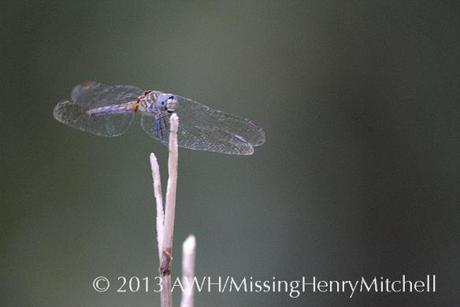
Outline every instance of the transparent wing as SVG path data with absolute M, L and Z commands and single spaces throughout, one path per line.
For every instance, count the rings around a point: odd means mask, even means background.
M 178 101 L 178 105 L 176 111 L 179 117 L 178 146 L 196 150 L 203 150 L 226 154 L 249 155 L 254 152 L 254 146 L 262 145 L 265 141 L 265 134 L 262 128 L 258 127 L 254 122 L 248 119 L 209 108 L 210 107 L 180 96 L 175 96 Z M 149 114 L 143 114 L 141 122 L 143 129 L 152 137 L 167 145 L 169 136 L 169 115 L 157 118 Z
M 101 107 L 111 105 L 125 103 L 134 100 L 142 94 L 143 90 L 137 87 L 128 85 L 107 85 L 93 81 L 89 81 L 74 87 L 71 94 L 71 101 L 84 107 L 89 108 Z
M 98 135 L 111 137 L 123 134 L 129 127 L 134 117 L 134 112 L 119 112 L 115 113 L 107 112 L 103 114 L 88 114 L 89 110 L 102 107 L 126 103 L 135 100 L 143 91 L 139 88 L 127 85 L 116 85 L 112 86 L 94 82 L 88 82 L 77 86 L 72 90 L 71 97 L 71 101 L 63 101 L 58 103 L 54 109 L 53 114 L 56 120 L 71 127 Z

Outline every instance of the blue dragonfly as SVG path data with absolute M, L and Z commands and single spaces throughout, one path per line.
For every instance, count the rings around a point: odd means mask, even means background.
M 92 81 L 88 81 L 74 87 L 69 100 L 59 102 L 55 107 L 53 113 L 55 119 L 68 126 L 100 136 L 113 137 L 121 135 L 127 131 L 133 121 L 135 112 L 141 113 L 141 125 L 144 131 L 151 137 L 168 147 L 169 131 L 169 117 L 176 112 L 179 118 L 178 143 L 179 147 L 195 150 L 200 150 L 226 154 L 241 155 L 250 155 L 254 153 L 254 147 L 264 144 L 265 140 L 264 130 L 251 120 L 214 109 L 185 97 L 173 94 L 150 90 L 145 90 L 131 85 L 108 85 Z

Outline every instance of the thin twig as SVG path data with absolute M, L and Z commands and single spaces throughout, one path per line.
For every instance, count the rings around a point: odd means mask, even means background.
M 196 248 L 196 241 L 194 236 L 190 235 L 183 243 L 182 261 L 182 284 L 184 288 L 182 294 L 181 307 L 193 307 L 194 285 L 195 266 Z
M 172 307 L 173 305 L 171 288 L 172 290 L 171 278 L 171 274 L 161 277 L 161 286 L 162 286 L 160 295 L 161 301 L 161 307 Z
M 161 180 L 160 171 L 159 167 L 158 162 L 153 152 L 150 156 L 150 161 L 152 172 L 153 183 L 154 193 L 156 201 L 156 220 L 157 240 L 159 259 L 160 263 L 162 259 L 162 255 L 163 247 L 162 249 L 163 239 L 164 215 L 163 200 L 161 186 Z
M 161 307 L 172 307 L 172 290 L 171 278 L 173 235 L 174 227 L 175 209 L 177 178 L 178 158 L 177 129 L 178 131 L 178 118 L 176 114 L 173 114 L 170 119 L 169 148 L 168 171 L 168 179 L 166 197 L 164 209 L 164 220 L 160 239 L 162 243 L 159 246 L 160 265 L 159 270 L 162 279 L 161 302 Z
M 157 216 L 156 222 L 158 250 L 160 263 L 159 271 L 162 279 L 161 302 L 161 307 L 172 307 L 172 281 L 171 277 L 172 263 L 173 234 L 174 230 L 175 207 L 178 169 L 178 144 L 177 140 L 178 122 L 177 114 L 173 114 L 170 119 L 169 149 L 168 170 L 168 179 L 165 203 L 163 207 L 163 200 L 161 188 L 161 179 L 158 161 L 152 152 L 150 156 L 150 160 L 152 172 L 154 193 L 156 201 Z M 181 303 L 181 307 L 193 307 L 193 283 L 195 267 L 195 250 L 196 242 L 195 237 L 191 235 L 187 239 L 183 245 L 183 273 L 182 282 L 184 286 L 184 290 Z
M 172 250 L 173 244 L 174 221 L 175 215 L 175 208 L 176 194 L 177 180 L 178 158 L 177 129 L 178 131 L 178 118 L 176 114 L 173 114 L 170 119 L 169 149 L 168 170 L 168 179 L 166 195 L 165 210 L 163 241 L 162 247 L 163 251 L 161 264 L 160 267 L 160 273 L 163 275 L 170 275 L 171 271 Z

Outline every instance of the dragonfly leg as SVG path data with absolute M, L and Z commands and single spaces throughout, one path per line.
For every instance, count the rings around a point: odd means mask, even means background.
M 163 133 L 166 128 L 167 128 L 167 124 L 166 120 L 169 118 L 168 115 L 162 115 L 164 116 L 159 116 L 155 118 L 155 133 L 158 138 L 163 138 L 164 134 Z
M 161 129 L 160 118 L 155 118 L 155 132 L 157 137 L 160 138 L 161 136 Z

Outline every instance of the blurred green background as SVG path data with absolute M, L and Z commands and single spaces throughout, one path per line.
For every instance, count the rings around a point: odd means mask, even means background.
M 61 125 L 51 117 L 54 104 L 68 97 L 73 86 L 86 79 L 111 84 L 128 84 L 185 95 L 213 107 L 256 120 L 266 130 L 267 142 L 250 158 L 181 150 L 175 236 L 175 275 L 180 274 L 181 244 L 190 232 L 197 236 L 197 275 L 252 276 L 256 279 L 297 279 L 301 276 L 343 280 L 373 276 L 422 278 L 427 274 L 438 274 L 438 294 L 357 294 L 350 300 L 346 294 L 304 294 L 293 300 L 287 294 L 197 293 L 195 306 L 452 306 L 458 304 L 459 243 L 460 91 L 460 5 L 455 1 L 236 1 L 14 1 L 0 3 L 1 66 L 0 223 L 0 306 L 159 306 L 158 294 L 98 294 L 90 286 L 95 276 L 155 276 L 158 268 L 154 224 L 155 211 L 148 156 L 153 150 L 158 156 L 165 178 L 167 151 L 135 125 L 122 138 L 99 138 Z

